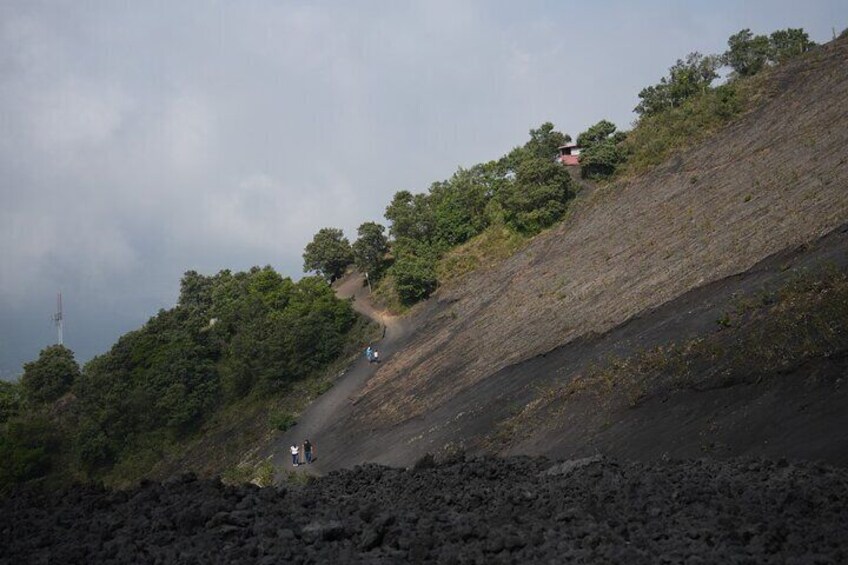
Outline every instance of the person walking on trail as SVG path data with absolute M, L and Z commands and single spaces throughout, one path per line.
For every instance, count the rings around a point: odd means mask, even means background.
M 366 349 L 365 353 L 367 360 L 368 358 L 369 363 L 373 361 L 373 357 L 374 351 L 370 345 Z
M 291 449 L 290 447 L 292 458 L 292 463 L 295 467 L 299 465 L 299 449 L 297 445 L 296 444 L 292 444 Z
M 379 351 L 375 350 L 373 350 L 372 357 L 372 362 L 377 363 L 381 362 L 380 361 L 379 356 Z
M 309 439 L 305 439 L 303 443 L 303 451 L 306 463 L 311 465 L 313 458 L 314 447 L 311 443 Z

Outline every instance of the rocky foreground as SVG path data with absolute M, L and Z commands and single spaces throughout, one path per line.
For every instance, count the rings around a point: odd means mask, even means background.
M 306 484 L 274 488 L 236 487 L 188 476 L 162 484 L 148 482 L 132 490 L 115 492 L 88 485 L 49 495 L 33 490 L 19 490 L 0 502 L 0 563 L 393 563 L 416 562 L 469 563 L 848 563 L 848 470 L 809 463 L 764 460 L 624 462 L 596 458 L 556 463 L 543 459 L 458 459 L 436 465 L 426 458 L 408 470 L 369 465 L 333 473 Z

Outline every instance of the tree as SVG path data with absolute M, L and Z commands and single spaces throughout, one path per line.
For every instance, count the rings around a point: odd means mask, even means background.
M 37 360 L 24 365 L 24 372 L 21 381 L 25 396 L 30 402 L 39 403 L 51 402 L 57 399 L 70 390 L 80 375 L 80 369 L 74 358 L 73 352 L 62 345 L 53 345 L 42 350 Z
M 816 46 L 816 43 L 810 40 L 806 32 L 801 28 L 788 28 L 785 30 L 779 30 L 772 33 L 770 37 L 770 42 L 771 50 L 770 56 L 774 63 L 783 63 L 790 59 L 806 52 Z
M 491 176 L 489 167 L 485 165 L 477 165 L 469 169 L 460 168 L 449 180 L 435 183 L 431 186 L 430 193 L 431 206 L 434 216 L 434 239 L 441 248 L 455 247 L 481 232 L 488 224 L 489 220 L 486 211 L 486 207 L 495 189 L 495 181 Z
M 193 270 L 185 272 L 180 282 L 180 293 L 178 303 L 182 307 L 194 310 L 202 311 L 206 311 L 211 305 L 212 300 L 211 291 L 213 284 L 213 279 L 202 275 Z
M 614 123 L 607 120 L 601 120 L 584 132 L 578 135 L 577 144 L 582 147 L 586 148 L 608 140 L 615 133 L 617 128 Z
M 672 106 L 677 107 L 685 100 L 695 95 L 704 93 L 718 76 L 718 69 L 721 65 L 721 57 L 714 55 L 705 56 L 698 52 L 694 52 L 687 55 L 686 60 L 678 60 L 669 70 L 670 95 Z
M 391 272 L 395 279 L 395 285 L 400 299 L 405 305 L 410 305 L 426 298 L 436 289 L 437 285 L 434 263 L 426 258 L 409 255 L 405 255 L 398 258 L 392 267 Z
M 534 234 L 551 225 L 561 218 L 567 207 L 567 203 L 573 196 L 571 180 L 565 167 L 549 159 L 530 157 L 523 160 L 518 164 L 513 181 L 500 189 L 497 198 L 503 210 L 505 222 L 514 229 L 523 233 Z
M 746 28 L 731 36 L 728 41 L 728 49 L 722 56 L 722 61 L 733 69 L 734 73 L 737 77 L 742 77 L 755 75 L 769 65 L 781 64 L 792 58 L 808 51 L 816 45 L 802 28 L 789 28 L 773 32 L 770 36 L 756 35 Z
M 0 493 L 12 485 L 44 476 L 50 469 L 54 462 L 59 446 L 59 435 L 55 426 L 43 413 L 23 418 L 15 418 L 5 424 L 0 432 Z
M 374 222 L 364 222 L 357 230 L 358 238 L 352 245 L 355 264 L 360 271 L 368 274 L 371 279 L 375 280 L 379 278 L 384 267 L 385 256 L 388 252 L 388 239 L 384 234 L 386 227 Z
M 395 240 L 410 239 L 428 243 L 433 237 L 435 225 L 435 220 L 428 194 L 413 194 L 405 190 L 396 193 L 385 211 L 385 218 L 392 222 L 389 232 Z
M 514 173 L 522 161 L 532 158 L 553 161 L 558 153 L 558 148 L 572 140 L 570 136 L 555 130 L 552 122 L 545 122 L 539 128 L 529 130 L 530 140 L 522 146 L 515 148 L 499 160 L 498 166 L 502 174 Z
M 0 425 L 6 422 L 11 418 L 19 414 L 23 406 L 22 389 L 21 385 L 17 383 L 8 382 L 0 380 Z
M 315 271 L 326 280 L 331 283 L 342 276 L 347 266 L 354 262 L 354 256 L 349 241 L 344 236 L 342 230 L 334 228 L 321 228 L 314 238 L 306 247 L 303 255 L 305 272 Z
M 671 107 L 670 91 L 667 80 L 664 76 L 657 85 L 649 86 L 642 89 L 638 95 L 640 102 L 633 110 L 641 116 L 649 116 L 656 115 Z
M 557 154 L 559 148 L 572 140 L 570 136 L 555 130 L 554 125 L 550 122 L 545 122 L 537 129 L 531 129 L 529 133 L 531 138 L 524 146 L 525 150 L 534 156 L 543 159 L 553 159 Z
M 668 77 L 663 77 L 657 85 L 646 87 L 639 94 L 640 104 L 633 110 L 641 115 L 650 116 L 681 105 L 683 101 L 697 94 L 705 92 L 718 75 L 718 70 L 723 58 L 713 55 L 705 56 L 697 52 L 688 54 L 685 60 L 680 59 L 670 68 Z
M 722 55 L 723 61 L 732 68 L 735 74 L 740 77 L 751 76 L 761 71 L 768 63 L 772 56 L 769 38 L 763 35 L 754 36 L 750 29 L 746 28 L 731 36 L 728 40 L 729 49 Z
M 618 166 L 625 161 L 625 153 L 620 148 L 619 143 L 625 139 L 626 135 L 622 132 L 617 132 L 615 124 L 606 120 L 602 120 L 578 136 L 578 144 L 582 147 L 580 160 L 581 166 L 581 175 L 585 178 L 599 178 L 608 177 L 614 174 Z

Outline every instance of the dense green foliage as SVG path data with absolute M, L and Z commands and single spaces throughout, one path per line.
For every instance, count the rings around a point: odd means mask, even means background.
M 355 266 L 373 280 L 379 280 L 385 267 L 386 255 L 389 250 L 388 239 L 385 234 L 386 230 L 384 226 L 375 222 L 365 222 L 358 227 L 358 238 L 352 246 Z
M 54 424 L 45 416 L 39 413 L 25 417 L 21 415 L 11 419 L 3 425 L 0 435 L 0 493 L 10 485 L 43 476 L 50 471 L 54 464 L 58 447 L 58 433 Z
M 678 59 L 676 63 L 670 68 L 668 77 L 663 77 L 657 85 L 647 87 L 639 93 L 640 102 L 634 111 L 643 116 L 655 115 L 673 108 L 679 107 L 684 101 L 698 94 L 704 93 L 718 76 L 718 70 L 721 65 L 721 57 L 714 55 L 705 56 L 697 52 L 693 52 L 688 55 L 685 60 Z
M 74 401 L 72 395 L 60 402 L 58 400 L 68 394 L 80 378 L 80 369 L 74 358 L 73 352 L 61 345 L 53 345 L 41 351 L 38 359 L 24 365 L 24 373 L 19 383 L 0 383 L 0 492 L 12 484 L 41 477 L 53 468 L 60 455 L 61 434 L 58 423 L 62 416 L 62 401 Z
M 568 202 L 574 195 L 571 180 L 565 167 L 551 159 L 544 159 L 531 155 L 525 155 L 518 160 L 512 174 L 498 192 L 496 201 L 501 207 L 505 223 L 522 234 L 535 234 L 557 222 L 565 213 Z
M 38 361 L 28 364 L 20 385 L 10 385 L 0 390 L 0 406 L 7 421 L 0 436 L 0 449 L 10 463 L 2 469 L 3 481 L 24 480 L 48 471 L 52 459 L 59 455 L 69 460 L 77 473 L 88 475 L 104 472 L 137 452 L 140 447 L 178 441 L 195 432 L 212 414 L 249 394 L 271 395 L 282 393 L 294 383 L 325 367 L 340 354 L 356 318 L 349 302 L 337 299 L 328 284 L 318 277 L 307 277 L 296 283 L 269 268 L 254 268 L 247 272 L 224 271 L 209 277 L 192 271 L 185 273 L 177 306 L 160 312 L 139 329 L 122 336 L 109 352 L 90 361 L 80 373 L 68 350 L 57 347 L 45 349 Z M 61 411 L 54 399 L 71 384 L 72 393 Z M 17 387 L 27 390 L 22 400 Z
M 192 272 L 185 273 L 177 307 L 153 317 L 144 328 L 123 336 L 107 355 L 95 359 L 87 365 L 78 389 L 87 417 L 82 427 L 85 439 L 80 446 L 83 462 L 92 465 L 114 459 L 127 439 L 147 432 L 163 430 L 175 437 L 191 432 L 217 405 L 240 398 L 253 391 L 264 393 L 276 391 L 331 361 L 341 349 L 346 331 L 355 319 L 349 303 L 338 300 L 325 282 L 315 277 L 306 277 L 296 284 L 268 267 L 235 274 L 225 270 L 210 278 Z
M 754 35 L 750 29 L 744 29 L 730 37 L 728 41 L 728 50 L 722 55 L 722 59 L 725 64 L 731 67 L 737 77 L 753 76 L 768 66 L 782 63 L 808 51 L 816 45 L 801 28 L 795 29 L 789 29 L 774 31 L 770 36 Z
M 306 247 L 303 255 L 305 272 L 314 271 L 331 283 L 343 275 L 347 267 L 354 262 L 354 253 L 348 240 L 344 236 L 342 230 L 334 228 L 321 228 Z
M 435 271 L 435 261 L 430 260 L 426 257 L 421 257 L 410 254 L 399 257 L 392 268 L 396 290 L 402 302 L 406 304 L 412 304 L 426 297 L 435 290 L 437 283 Z
M 62 345 L 55 345 L 42 350 L 38 360 L 25 364 L 21 384 L 24 394 L 29 402 L 36 404 L 54 401 L 64 394 L 69 391 L 80 375 L 80 369 L 74 358 L 73 353 Z
M 19 413 L 23 404 L 23 394 L 21 385 L 0 380 L 0 425 L 6 422 L 11 418 Z
M 597 179 L 612 176 L 620 165 L 625 161 L 626 156 L 621 147 L 621 143 L 626 137 L 626 133 L 617 131 L 615 124 L 606 120 L 602 120 L 577 137 L 577 144 L 582 147 L 580 160 L 581 164 L 581 175 L 585 178 Z
M 562 217 L 575 191 L 567 171 L 554 160 L 558 147 L 571 140 L 570 136 L 557 132 L 552 123 L 546 123 L 530 131 L 530 140 L 523 146 L 517 147 L 498 160 L 475 165 L 467 169 L 460 168 L 450 179 L 433 183 L 428 193 L 414 194 L 407 190 L 398 191 L 386 208 L 385 216 L 390 222 L 391 249 L 395 262 L 388 270 L 390 280 L 402 303 L 408 305 L 427 297 L 438 285 L 435 266 L 445 252 L 463 244 L 496 223 L 526 235 L 532 235 L 552 225 Z

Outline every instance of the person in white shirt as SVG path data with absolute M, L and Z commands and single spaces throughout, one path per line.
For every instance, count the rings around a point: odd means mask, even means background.
M 299 464 L 298 458 L 299 450 L 297 445 L 293 444 L 292 443 L 291 449 L 290 447 L 292 458 L 292 462 L 293 466 L 298 466 Z

